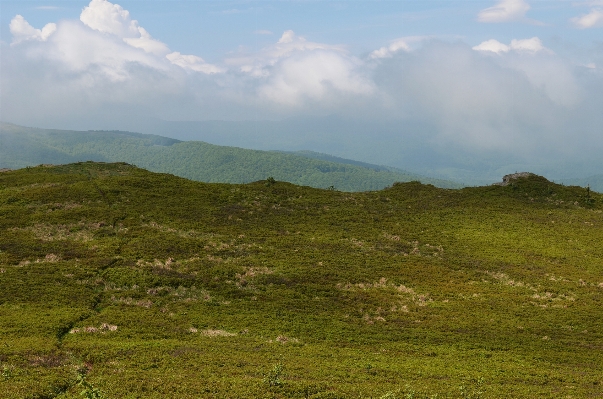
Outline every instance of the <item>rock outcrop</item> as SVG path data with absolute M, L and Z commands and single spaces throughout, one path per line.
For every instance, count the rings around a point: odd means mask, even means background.
M 514 181 L 520 178 L 526 178 L 532 176 L 536 176 L 532 173 L 528 172 L 521 172 L 517 173 L 505 175 L 503 178 L 503 181 L 498 183 L 494 183 L 493 185 L 504 186 L 506 186 L 510 184 Z

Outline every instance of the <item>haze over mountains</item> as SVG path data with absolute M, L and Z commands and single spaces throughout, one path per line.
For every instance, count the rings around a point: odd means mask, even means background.
M 478 159 L 441 154 L 415 143 L 398 143 L 406 150 L 396 154 L 394 144 L 380 154 L 377 147 L 362 146 L 361 135 L 350 134 L 350 140 L 339 145 L 335 136 L 329 137 L 328 124 L 317 123 L 313 126 L 290 120 L 281 122 L 256 122 L 252 124 L 257 130 L 245 130 L 249 122 L 208 121 L 204 122 L 166 122 L 147 125 L 151 131 L 169 133 L 170 137 L 119 131 L 93 131 L 85 132 L 28 128 L 0 122 L 0 167 L 17 168 L 47 163 L 58 164 L 90 160 L 112 162 L 128 162 L 154 171 L 171 173 L 195 180 L 210 182 L 244 183 L 272 177 L 284 181 L 321 188 L 334 187 L 339 190 L 360 191 L 381 189 L 394 183 L 415 180 L 445 188 L 456 188 L 466 185 L 487 185 L 499 181 L 502 175 L 524 170 L 535 171 L 546 169 L 542 164 L 519 163 L 500 167 L 495 166 L 503 158 Z M 579 175 L 567 170 L 547 175 L 567 177 L 556 180 L 565 184 L 587 186 L 596 191 L 603 192 L 603 174 Z M 308 134 L 298 134 L 298 142 L 288 145 L 278 140 L 281 129 L 315 132 Z M 407 169 L 388 166 L 388 155 L 402 157 Z M 370 150 L 374 151 L 375 163 L 357 161 Z M 281 148 L 289 151 L 260 151 L 259 148 Z M 364 127 L 349 124 L 350 132 Z M 192 140 L 199 136 L 203 137 L 205 142 Z M 348 158 L 342 158 L 341 153 L 350 154 Z M 311 151 L 307 148 L 323 150 L 324 152 Z M 234 143 L 248 149 L 233 147 Z
M 26 126 L 78 130 L 122 130 L 253 149 L 291 151 L 308 150 L 374 164 L 385 165 L 445 179 L 461 180 L 469 184 L 487 184 L 508 173 L 525 170 L 556 180 L 586 177 L 603 173 L 603 135 L 603 50 L 600 32 L 603 15 L 597 2 L 535 2 L 527 0 L 505 0 L 486 2 L 246 2 L 244 7 L 236 2 L 131 2 L 122 4 L 101 0 L 77 0 L 60 7 L 28 7 L 26 2 L 3 2 L 1 52 L 1 120 Z
M 163 136 L 185 141 L 203 141 L 218 145 L 261 150 L 300 151 L 308 150 L 373 164 L 385 165 L 440 179 L 457 181 L 469 185 L 485 185 L 500 180 L 501 176 L 519 171 L 530 171 L 557 181 L 572 182 L 577 178 L 585 179 L 603 173 L 603 158 L 599 156 L 598 145 L 594 142 L 590 149 L 578 150 L 567 147 L 560 153 L 554 147 L 559 140 L 552 138 L 527 145 L 511 134 L 506 143 L 499 148 L 477 149 L 440 139 L 438 126 L 423 120 L 371 120 L 332 115 L 321 117 L 316 116 L 292 117 L 278 121 L 262 120 L 245 120 L 167 121 L 154 118 L 141 118 L 131 117 L 115 120 L 91 119 L 69 124 L 59 123 L 39 127 L 64 126 L 78 130 L 89 130 L 86 126 L 95 126 L 95 130 L 122 130 Z
M 127 162 L 158 172 L 165 172 L 195 180 L 209 182 L 246 183 L 268 178 L 321 188 L 331 187 L 338 190 L 351 191 L 378 190 L 395 183 L 416 180 L 446 188 L 459 188 L 460 183 L 426 177 L 394 168 L 369 164 L 309 151 L 303 151 L 291 153 L 253 150 L 215 145 L 197 141 L 182 141 L 160 136 L 118 131 L 95 131 L 85 132 L 35 129 L 0 123 L 0 168 L 19 168 L 42 164 L 62 164 L 82 161 Z
M 183 141 L 202 141 L 217 145 L 269 151 L 312 151 L 376 165 L 384 165 L 406 171 L 410 173 L 445 180 L 455 181 L 468 185 L 486 185 L 499 180 L 501 176 L 519 171 L 529 171 L 546 176 L 553 180 L 570 184 L 589 185 L 603 191 L 601 172 L 603 168 L 601 159 L 585 155 L 583 159 L 570 162 L 561 160 L 543 150 L 542 154 L 526 157 L 518 147 L 516 154 L 510 154 L 505 150 L 495 151 L 471 152 L 450 146 L 433 144 L 424 140 L 425 130 L 437 131 L 435 127 L 427 127 L 419 121 L 402 126 L 388 124 L 376 125 L 368 121 L 345 120 L 336 116 L 317 118 L 292 118 L 281 121 L 165 121 L 155 119 L 140 119 L 132 118 L 120 124 L 127 131 L 163 136 Z M 99 130 L 112 130 L 116 123 L 98 121 Z M 378 134 L 366 135 L 374 129 Z

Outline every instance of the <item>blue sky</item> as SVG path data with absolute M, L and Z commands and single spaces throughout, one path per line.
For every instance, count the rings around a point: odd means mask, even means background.
M 521 37 L 538 37 L 554 48 L 560 42 L 586 49 L 596 41 L 603 40 L 601 29 L 579 29 L 571 20 L 603 7 L 603 1 L 530 1 L 528 10 L 522 18 L 496 23 L 481 23 L 477 18 L 480 11 L 496 5 L 496 1 L 281 1 L 172 1 L 116 1 L 154 37 L 183 52 L 195 54 L 212 61 L 218 61 L 226 54 L 237 50 L 241 46 L 256 50 L 273 42 L 274 37 L 289 29 L 314 41 L 345 45 L 356 55 L 371 51 L 398 37 L 432 35 L 448 40 L 462 40 L 472 46 L 493 38 L 505 42 Z M 10 43 L 9 23 L 19 13 L 34 27 L 40 28 L 46 24 L 64 19 L 78 20 L 83 8 L 88 5 L 88 1 L 2 1 L 1 5 L 2 40 Z M 258 31 L 269 31 L 273 34 L 257 34 Z
M 571 1 L 499 0 L 485 1 L 199 1 L 0 1 L 1 120 L 31 126 L 83 129 L 116 128 L 133 125 L 127 121 L 154 118 L 164 120 L 276 120 L 330 116 L 359 120 L 388 128 L 366 131 L 366 142 L 388 142 L 379 132 L 400 126 L 399 135 L 409 134 L 405 126 L 414 126 L 413 137 L 424 145 L 458 151 L 465 157 L 480 156 L 495 151 L 533 160 L 537 157 L 575 162 L 600 158 L 603 141 L 603 0 Z

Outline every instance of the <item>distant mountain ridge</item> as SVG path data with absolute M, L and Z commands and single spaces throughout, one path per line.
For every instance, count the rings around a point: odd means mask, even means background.
M 169 173 L 194 180 L 207 182 L 246 183 L 272 177 L 277 180 L 320 188 L 333 188 L 344 191 L 359 191 L 378 190 L 398 182 L 418 181 L 444 188 L 460 188 L 461 184 L 450 181 L 431 178 L 384 166 L 375 165 L 310 151 L 286 152 L 253 150 L 215 145 L 198 141 L 182 141 L 161 136 L 115 130 L 75 131 L 29 128 L 6 123 L 1 123 L 0 130 L 0 168 L 19 168 L 41 164 L 62 164 L 83 161 L 126 162 L 157 172 Z

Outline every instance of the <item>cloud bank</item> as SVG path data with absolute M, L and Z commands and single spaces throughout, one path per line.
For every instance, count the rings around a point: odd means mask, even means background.
M 423 36 L 397 38 L 362 56 L 352 55 L 344 45 L 314 42 L 288 29 L 270 45 L 253 52 L 237 50 L 215 64 L 206 63 L 200 55 L 183 54 L 151 36 L 125 9 L 106 0 L 91 0 L 78 19 L 50 23 L 39 29 L 34 28 L 19 14 L 10 23 L 11 45 L 2 44 L 1 106 L 3 119 L 19 124 L 45 126 L 98 128 L 95 121 L 118 124 L 123 119 L 156 117 L 169 120 L 234 119 L 277 119 L 305 115 L 334 115 L 400 127 L 400 135 L 406 134 L 403 127 L 406 120 L 421 121 L 435 128 L 422 139 L 434 146 L 467 151 L 504 151 L 526 157 L 559 155 L 575 157 L 600 150 L 603 143 L 601 135 L 603 100 L 603 53 L 600 48 L 587 68 L 555 54 L 538 37 L 516 38 L 506 44 L 494 38 L 473 46 L 460 42 L 449 42 Z M 523 18 L 530 7 L 523 1 L 504 0 L 478 14 L 481 22 L 502 22 Z M 367 131 L 366 140 L 379 140 L 379 131 Z

